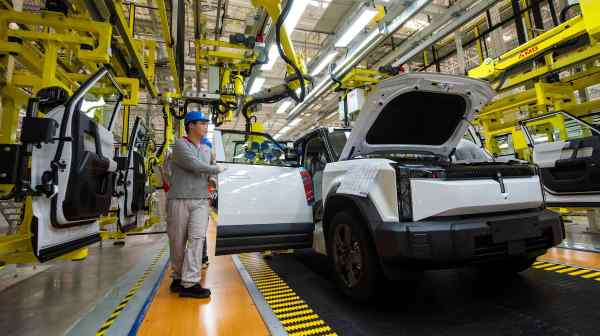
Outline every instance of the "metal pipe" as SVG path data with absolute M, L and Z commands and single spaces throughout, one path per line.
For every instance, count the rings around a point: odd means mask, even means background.
M 413 57 L 421 53 L 431 45 L 448 35 L 459 28 L 465 23 L 476 17 L 496 2 L 492 0 L 471 0 L 457 3 L 450 7 L 444 16 L 436 19 L 428 26 L 423 29 L 407 40 L 381 60 L 376 63 L 375 67 L 387 65 L 393 63 L 398 64 L 402 64 Z
M 519 45 L 526 43 L 527 41 L 526 35 L 521 14 L 520 3 L 519 5 L 519 0 L 512 0 L 511 3 L 513 10 L 515 23 Z
M 333 76 L 337 78 L 341 78 L 361 61 L 373 50 L 377 47 L 389 36 L 405 24 L 415 15 L 429 4 L 432 0 L 415 0 L 402 11 L 398 13 L 399 10 L 391 11 L 384 17 L 385 24 L 381 24 L 372 30 L 366 35 L 355 39 L 355 41 L 361 41 L 357 46 L 350 50 L 347 57 L 342 61 L 342 65 L 334 70 Z M 336 82 L 329 76 L 319 82 L 306 97 L 304 102 L 297 104 L 288 115 L 287 119 L 290 121 L 298 116 L 303 110 L 331 87 Z
M 186 24 L 185 13 L 185 0 L 177 0 L 177 18 L 174 24 L 177 28 L 176 52 L 175 59 L 177 67 L 179 84 L 181 88 L 181 91 L 183 94 L 185 85 L 184 86 L 185 62 L 185 28 Z

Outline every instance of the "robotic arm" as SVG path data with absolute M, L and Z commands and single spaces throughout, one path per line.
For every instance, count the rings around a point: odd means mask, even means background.
M 251 116 L 250 109 L 261 103 L 274 103 L 288 97 L 292 97 L 297 102 L 303 101 L 306 95 L 306 90 L 311 79 L 306 73 L 306 68 L 296 53 L 283 24 L 290 10 L 294 0 L 287 0 L 282 10 L 280 0 L 252 0 L 253 6 L 264 8 L 275 24 L 276 43 L 280 57 L 287 63 L 287 68 L 286 83 L 262 91 L 254 95 L 250 95 L 246 100 L 242 108 L 242 113 L 246 120 L 246 128 L 250 130 L 251 122 Z M 298 88 L 300 90 L 299 95 L 295 93 Z

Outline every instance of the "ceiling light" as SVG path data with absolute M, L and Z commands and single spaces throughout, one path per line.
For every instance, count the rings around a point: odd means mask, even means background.
M 292 102 L 293 101 L 287 100 L 283 102 L 276 111 L 276 114 L 281 114 L 283 113 L 291 106 Z
M 256 77 L 253 82 L 249 91 L 249 95 L 259 92 L 263 85 L 266 79 L 263 77 Z
M 413 30 L 418 30 L 430 24 L 427 21 L 419 19 L 412 19 L 405 23 L 405 27 L 410 29 Z
M 301 118 L 297 118 L 295 119 L 289 123 L 289 126 L 294 127 L 298 125 L 302 120 Z
M 328 115 L 325 119 L 328 119 L 334 116 L 339 114 L 339 113 L 337 110 L 333 112 Z
M 370 23 L 377 13 L 375 9 L 368 7 L 363 10 L 363 11 L 347 30 L 343 33 L 341 37 L 335 42 L 335 47 L 346 47 L 352 40 L 356 36 Z
M 284 27 L 289 37 L 299 21 L 309 2 L 309 0 L 293 0 L 293 2 L 285 21 L 284 22 Z
M 311 73 L 311 76 L 315 76 L 321 72 L 326 66 L 330 64 L 333 59 L 337 56 L 337 51 L 333 51 L 330 53 L 321 60 L 319 64 L 315 67 Z

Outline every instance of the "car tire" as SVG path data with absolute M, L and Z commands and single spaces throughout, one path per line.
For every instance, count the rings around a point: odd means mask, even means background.
M 357 301 L 364 302 L 376 297 L 378 285 L 382 279 L 382 274 L 378 258 L 368 231 L 353 213 L 344 211 L 335 214 L 329 227 L 327 239 L 327 250 L 335 282 L 339 289 L 347 296 Z
M 524 271 L 530 268 L 536 260 L 535 258 L 521 257 L 519 258 L 486 264 L 478 267 L 479 271 L 485 274 L 496 275 L 513 275 L 520 272 Z

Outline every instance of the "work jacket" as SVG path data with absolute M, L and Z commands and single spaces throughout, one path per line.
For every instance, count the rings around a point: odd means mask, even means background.
M 167 194 L 167 199 L 208 199 L 208 180 L 210 176 L 218 174 L 218 169 L 216 165 L 211 165 L 211 147 L 204 142 L 197 145 L 184 138 L 176 140 L 173 152 L 170 158 L 170 175 L 169 180 L 170 188 Z

